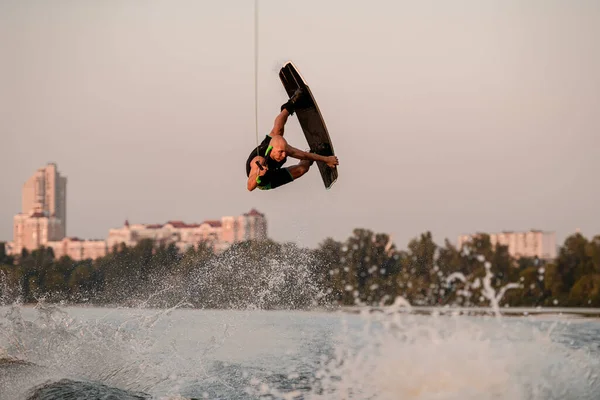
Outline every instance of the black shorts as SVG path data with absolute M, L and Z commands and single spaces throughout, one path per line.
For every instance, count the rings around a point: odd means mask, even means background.
M 268 170 L 266 174 L 262 178 L 261 176 L 261 181 L 267 182 L 264 184 L 260 183 L 257 187 L 261 190 L 265 190 L 274 189 L 278 187 L 282 186 L 293 181 L 292 175 L 288 168 L 280 168 L 272 170 Z

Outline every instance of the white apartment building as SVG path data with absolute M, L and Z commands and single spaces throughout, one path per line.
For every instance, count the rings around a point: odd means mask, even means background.
M 238 216 L 226 216 L 218 220 L 207 220 L 201 223 L 193 223 L 189 224 L 182 221 L 169 221 L 164 224 L 131 224 L 126 220 L 122 228 L 110 229 L 106 242 L 109 251 L 113 251 L 114 247 L 123 244 L 132 247 L 144 239 L 150 239 L 159 244 L 167 244 L 174 243 L 182 252 L 191 247 L 197 247 L 200 242 L 204 242 L 213 246 L 216 251 L 223 251 L 233 243 L 251 239 L 267 239 L 267 225 L 265 215 L 252 208 L 251 212 Z
M 516 258 L 527 257 L 532 258 L 537 257 L 544 260 L 551 260 L 557 257 L 556 240 L 555 232 L 549 232 L 538 230 L 530 230 L 525 232 L 519 232 L 507 231 L 489 234 L 491 244 L 494 246 L 500 244 L 508 247 L 508 251 L 510 255 Z M 458 239 L 458 248 L 460 249 L 465 243 L 469 243 L 472 239 L 481 233 L 474 234 L 460 235 Z

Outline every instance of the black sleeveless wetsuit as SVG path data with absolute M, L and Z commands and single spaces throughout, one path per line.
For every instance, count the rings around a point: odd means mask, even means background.
M 266 135 L 264 140 L 250 153 L 246 163 L 246 173 L 248 177 L 251 170 L 251 163 L 254 157 L 259 155 L 265 158 L 267 163 L 268 169 L 267 173 L 261 177 L 257 177 L 258 187 L 259 189 L 264 190 L 273 189 L 293 181 L 293 178 L 290 172 L 287 168 L 281 168 L 287 160 L 287 157 L 280 161 L 273 160 L 269 155 L 271 148 L 269 145 L 271 139 L 270 135 Z

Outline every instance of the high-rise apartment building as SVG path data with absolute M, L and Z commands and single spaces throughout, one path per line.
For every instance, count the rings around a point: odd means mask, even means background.
M 14 216 L 13 233 L 13 242 L 11 246 L 13 254 L 20 254 L 24 248 L 31 251 L 51 241 L 61 241 L 66 235 L 66 177 L 61 176 L 55 163 L 50 163 L 35 172 L 24 184 L 22 190 L 22 212 Z
M 21 214 L 30 215 L 34 213 L 40 213 L 46 217 L 55 217 L 59 222 L 60 226 L 59 233 L 60 239 L 66 236 L 66 185 L 67 181 L 66 177 L 61 176 L 55 163 L 50 163 L 39 169 L 24 184 L 22 190 L 22 207 Z

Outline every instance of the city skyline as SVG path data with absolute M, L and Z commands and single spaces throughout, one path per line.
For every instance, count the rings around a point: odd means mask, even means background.
M 265 215 L 253 208 L 249 212 L 237 217 L 225 216 L 218 220 L 206 220 L 189 223 L 179 220 L 170 220 L 164 223 L 145 223 L 135 222 L 131 224 L 127 218 L 121 228 L 110 228 L 106 237 L 102 239 L 82 239 L 78 236 L 66 236 L 64 226 L 58 216 L 65 218 L 67 209 L 66 204 L 66 186 L 67 178 L 59 173 L 56 163 L 49 163 L 45 166 L 39 168 L 22 186 L 22 211 L 14 217 L 14 233 L 12 242 L 7 240 L 9 254 L 18 255 L 23 247 L 31 251 L 41 245 L 51 247 L 58 257 L 68 254 L 75 259 L 88 257 L 94 259 L 105 255 L 118 245 L 135 246 L 142 238 L 151 239 L 156 243 L 174 243 L 181 252 L 201 242 L 212 243 L 216 251 L 222 251 L 237 240 L 268 238 Z M 558 246 L 555 232 L 533 229 L 527 231 L 504 230 L 500 232 L 479 232 L 458 235 L 455 246 L 459 248 L 481 234 L 489 234 L 492 246 L 499 244 L 507 246 L 509 254 L 517 259 L 521 257 L 535 257 L 547 260 L 555 259 Z M 260 225 L 255 227 L 254 216 L 259 219 Z
M 600 233 L 600 221 L 594 218 L 600 199 L 600 186 L 594 184 L 599 167 L 600 52 L 595 38 L 600 37 L 600 2 L 462 1 L 432 5 L 420 2 L 380 1 L 375 8 L 363 2 L 260 2 L 258 34 L 258 136 L 268 133 L 286 95 L 277 76 L 279 66 L 291 59 L 302 72 L 318 102 L 340 161 L 338 182 L 326 192 L 315 167 L 299 181 L 273 191 L 247 193 L 243 164 L 256 142 L 254 92 L 254 11 L 252 2 L 184 2 L 177 7 L 164 3 L 0 1 L 0 47 L 5 61 L 0 76 L 0 106 L 5 112 L 0 120 L 4 153 L 0 159 L 3 181 L 0 203 L 0 239 L 11 240 L 12 217 L 20 208 L 18 189 L 36 167 L 51 159 L 70 177 L 67 231 L 86 237 L 98 237 L 127 218 L 137 221 L 198 220 L 215 215 L 240 214 L 254 207 L 269 216 L 271 237 L 313 247 L 326 237 L 342 240 L 357 226 L 391 234 L 400 248 L 424 231 L 453 242 L 463 232 L 541 229 L 556 231 L 558 243 L 578 229 L 589 237 Z M 293 146 L 306 149 L 306 141 L 295 116 L 289 118 L 285 135 Z
M 178 250 L 184 252 L 191 248 L 197 248 L 201 242 L 210 245 L 217 252 L 223 251 L 236 242 L 253 239 L 265 239 L 268 235 L 267 221 L 265 215 L 253 208 L 249 212 L 236 216 L 224 216 L 217 220 L 204 220 L 200 223 L 186 223 L 180 220 L 170 220 L 163 224 L 159 223 L 146 224 L 138 223 L 130 224 L 128 218 L 121 228 L 111 228 L 104 239 L 81 239 L 76 235 L 67 236 L 64 223 L 67 213 L 67 178 L 59 173 L 56 163 L 49 163 L 45 166 L 38 168 L 35 172 L 22 186 L 22 210 L 14 216 L 13 241 L 7 241 L 6 253 L 15 256 L 21 255 L 23 250 L 33 251 L 41 247 L 48 247 L 53 249 L 56 259 L 68 254 L 72 260 L 95 259 L 106 255 L 122 244 L 133 247 L 145 239 L 150 239 L 156 244 L 174 244 Z
M 43 217 L 66 216 L 66 187 L 67 177 L 59 174 L 56 162 L 49 162 L 43 167 L 38 168 L 32 176 L 26 180 L 22 187 L 22 211 L 14 217 L 16 225 L 22 220 L 31 217 L 36 221 Z M 498 232 L 480 231 L 469 233 L 460 233 L 455 240 L 445 238 L 458 247 L 480 234 L 490 234 L 493 246 L 497 243 L 508 245 L 510 254 L 518 258 L 522 256 L 531 257 L 536 256 L 547 259 L 553 259 L 556 255 L 556 231 L 531 228 L 527 230 L 504 229 Z M 110 237 L 112 232 L 119 232 L 119 228 L 110 227 L 106 237 L 84 238 L 79 235 L 66 235 L 66 226 L 60 222 L 56 222 L 58 234 L 47 236 L 52 241 L 58 242 L 68 240 L 60 246 L 65 246 L 72 242 L 89 243 L 102 241 L 107 243 L 106 253 L 116 244 Z M 171 220 L 161 223 L 156 221 L 148 222 L 135 222 L 131 224 L 141 229 L 156 230 L 168 225 L 190 228 L 196 228 L 206 224 L 222 226 L 220 220 L 203 219 L 200 223 L 196 222 L 188 223 L 181 220 Z M 526 241 L 528 237 L 538 234 L 544 236 L 543 240 L 539 239 L 540 245 L 548 253 L 543 256 L 536 253 L 540 250 L 528 248 Z M 15 248 L 17 235 L 15 231 L 12 240 L 2 240 Z M 253 207 L 250 212 L 243 215 L 261 214 Z M 129 218 L 126 218 L 124 226 L 130 227 Z M 15 254 L 19 254 L 22 246 L 18 245 Z M 55 243 L 51 247 L 58 249 L 59 245 Z M 136 242 L 124 242 L 129 245 L 134 245 Z M 576 229 L 574 233 L 580 233 L 580 229 Z M 94 254 L 103 254 L 94 250 Z M 206 233 L 201 236 L 206 240 Z M 232 217 L 221 217 L 225 220 Z M 550 239 L 545 236 L 551 235 Z M 60 210 L 57 214 L 56 210 Z

